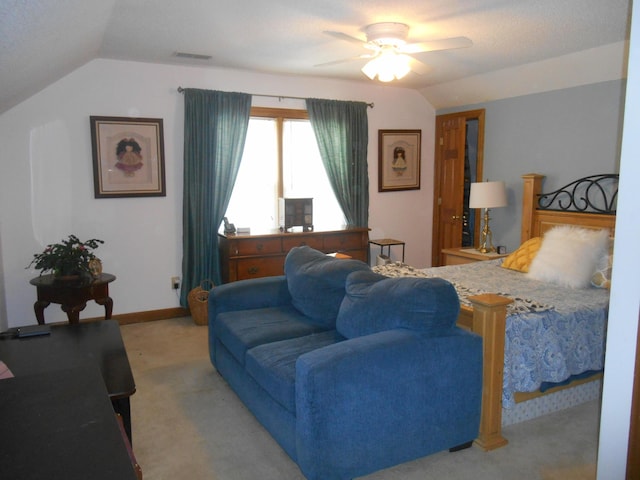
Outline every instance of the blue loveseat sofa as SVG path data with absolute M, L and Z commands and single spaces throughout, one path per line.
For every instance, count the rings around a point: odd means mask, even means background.
M 233 282 L 213 289 L 209 297 L 209 342 L 211 362 L 238 396 L 310 480 L 349 479 L 436 452 L 465 446 L 477 436 L 480 418 L 482 362 L 481 338 L 455 327 L 460 302 L 452 285 L 442 279 L 412 278 L 388 278 L 375 274 L 365 263 L 355 260 L 334 258 L 305 246 L 291 249 L 285 261 L 285 275 Z

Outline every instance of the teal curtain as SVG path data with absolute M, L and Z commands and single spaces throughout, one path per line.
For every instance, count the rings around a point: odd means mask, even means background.
M 180 302 L 183 307 L 187 307 L 187 296 L 190 290 L 200 285 L 202 280 L 208 279 L 217 284 L 221 284 L 220 265 L 217 233 L 230 199 L 242 156 L 250 117 L 251 95 L 195 89 L 185 89 L 184 152 L 182 284 Z
M 369 193 L 368 167 L 367 160 L 368 130 L 367 103 L 359 102 L 313 99 L 306 99 L 306 104 L 311 124 L 315 134 L 324 166 L 337 199 L 344 213 L 348 226 L 368 227 Z

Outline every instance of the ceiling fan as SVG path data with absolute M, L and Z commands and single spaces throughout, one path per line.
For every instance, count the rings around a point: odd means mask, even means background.
M 373 80 L 377 76 L 380 81 L 386 82 L 403 77 L 411 71 L 420 74 L 424 74 L 429 71 L 429 66 L 409 55 L 418 53 L 442 50 L 465 48 L 472 46 L 472 41 L 465 36 L 415 43 L 407 43 L 409 26 L 403 23 L 387 22 L 370 24 L 365 29 L 366 41 L 351 36 L 341 32 L 325 31 L 324 33 L 339 39 L 358 44 L 371 51 L 355 57 L 320 64 L 315 66 L 323 66 L 336 64 L 359 59 L 370 59 L 362 69 L 363 73 Z

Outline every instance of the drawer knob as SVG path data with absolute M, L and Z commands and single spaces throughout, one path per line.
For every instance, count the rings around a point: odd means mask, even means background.
M 254 275 L 258 273 L 259 272 L 259 268 L 254 266 L 249 268 L 247 270 L 249 274 Z
M 256 247 L 257 251 L 261 252 L 264 248 L 264 245 L 262 244 L 257 244 Z

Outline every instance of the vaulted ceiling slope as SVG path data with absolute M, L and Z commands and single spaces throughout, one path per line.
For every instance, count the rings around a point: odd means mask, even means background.
M 61 0 L 0 0 L 0 112 L 4 112 L 92 59 L 105 58 L 158 63 L 220 67 L 281 74 L 347 79 L 371 83 L 359 70 L 367 60 L 361 59 L 321 66 L 316 65 L 357 56 L 365 53 L 361 45 L 328 35 L 325 31 L 337 31 L 364 40 L 364 26 L 378 22 L 398 22 L 410 25 L 408 42 L 466 36 L 473 42 L 473 47 L 416 54 L 431 69 L 423 75 L 412 73 L 400 81 L 390 84 L 429 92 L 440 86 L 498 71 L 622 42 L 628 37 L 628 20 L 631 0 L 367 0 L 270 0 Z M 211 56 L 207 59 L 176 57 L 176 52 Z

